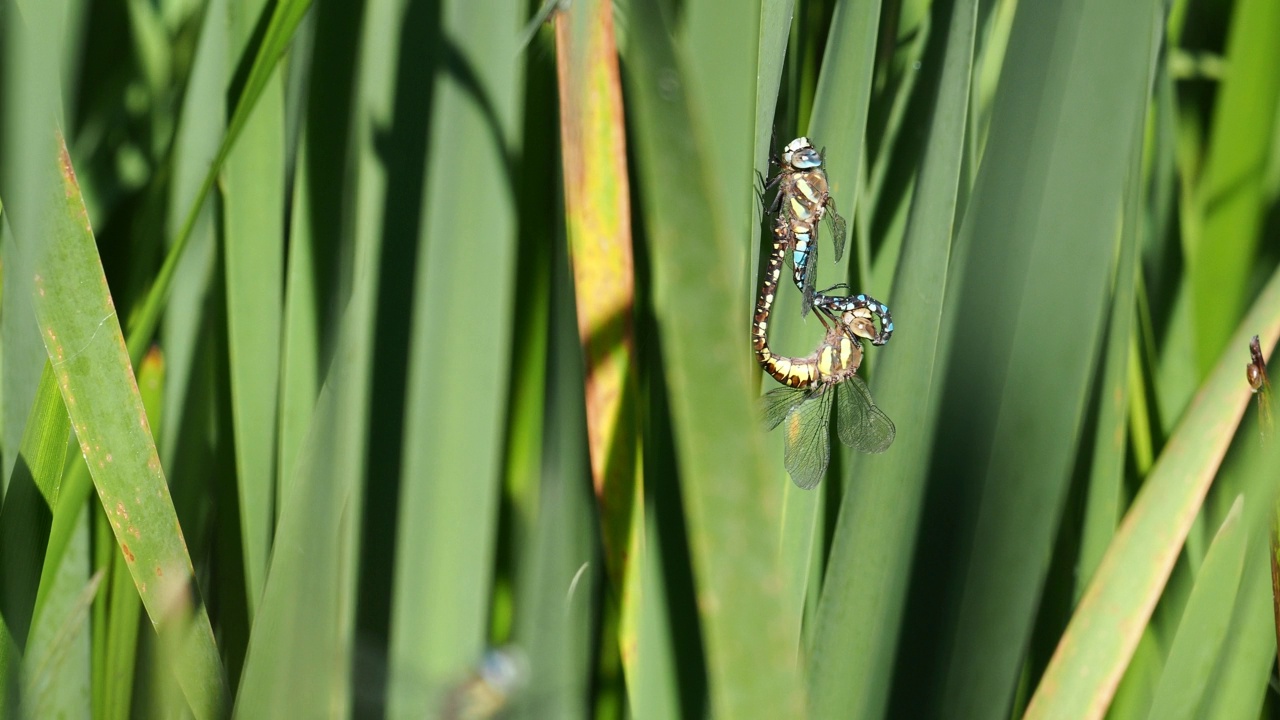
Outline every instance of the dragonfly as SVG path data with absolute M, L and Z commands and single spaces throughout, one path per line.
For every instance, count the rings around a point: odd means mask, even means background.
M 523 654 L 513 646 L 487 649 L 479 663 L 464 680 L 452 688 L 447 695 L 441 717 L 450 720 L 487 720 L 495 717 L 509 706 L 512 696 L 527 682 L 528 670 Z
M 837 433 L 844 444 L 866 453 L 881 453 L 893 443 L 896 432 L 893 422 L 875 404 L 865 384 L 857 374 L 863 355 L 860 339 L 872 339 L 879 335 L 873 320 L 881 306 L 852 298 L 813 353 L 804 357 L 789 357 L 773 353 L 768 344 L 768 322 L 787 250 L 791 241 L 789 222 L 780 216 L 775 223 L 772 250 L 758 297 L 752 330 L 753 348 L 763 369 L 786 387 L 776 388 L 760 398 L 760 406 L 767 431 L 783 424 L 785 431 L 784 466 L 795 484 L 802 489 L 813 489 L 824 476 L 830 457 L 829 429 L 833 407 L 836 412 Z
M 396 689 L 400 702 L 399 714 L 446 720 L 492 720 L 512 714 L 516 707 L 528 703 L 530 672 L 529 661 L 520 646 L 509 644 L 497 647 L 489 647 L 460 675 L 443 683 L 416 678 Z M 375 643 L 358 639 L 356 653 L 356 673 L 359 681 L 355 687 L 354 711 L 355 717 L 372 716 L 381 717 L 388 714 L 389 687 L 392 683 L 384 648 L 380 651 Z
M 888 306 L 868 295 L 860 293 L 856 295 L 842 296 L 825 294 L 833 289 L 848 286 L 841 284 L 821 292 L 816 292 L 814 298 L 814 306 L 820 313 L 819 318 L 823 316 L 839 324 L 839 319 L 845 312 L 855 312 L 861 308 L 869 308 L 880 320 L 880 328 L 873 337 L 868 338 L 873 345 L 882 346 L 888 342 L 894 330 L 894 324 Z
M 1274 424 L 1272 411 L 1271 388 L 1266 369 L 1266 363 L 1262 353 L 1259 336 L 1255 335 L 1250 342 L 1250 349 L 1251 361 L 1246 367 L 1247 380 L 1253 393 L 1258 396 L 1259 418 L 1263 437 L 1269 437 L 1273 434 Z
M 790 236 L 788 245 L 795 284 L 802 291 L 801 317 L 817 306 L 833 321 L 844 309 L 828 308 L 823 295 L 838 286 L 819 292 L 815 290 L 819 223 L 825 218 L 829 220 L 836 261 L 842 257 L 847 235 L 847 222 L 836 210 L 834 200 L 830 194 L 822 153 L 815 149 L 807 137 L 798 137 L 785 146 L 779 164 L 779 172 L 764 185 L 764 193 L 777 185 L 778 190 L 766 214 L 777 214 L 788 223 Z

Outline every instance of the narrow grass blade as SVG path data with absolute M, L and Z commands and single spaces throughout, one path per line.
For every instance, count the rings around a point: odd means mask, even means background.
M 758 147 L 754 142 L 759 128 L 759 116 L 742 110 L 758 108 L 761 100 L 756 95 L 759 85 L 756 54 L 761 44 L 761 22 L 771 3 L 763 0 L 739 0 L 730 6 L 716 3 L 690 3 L 672 28 L 690 93 L 701 99 L 702 120 L 712 130 L 701 137 L 703 156 L 709 167 L 723 170 L 706 174 L 711 196 L 729 221 L 728 228 L 736 238 L 748 237 L 758 226 L 753 209 L 757 202 L 751 177 L 743 174 L 753 164 Z M 750 273 L 754 266 L 747 267 L 748 246 L 741 241 L 731 244 L 732 253 L 724 258 L 730 268 Z M 776 92 L 767 99 L 771 102 L 776 98 Z
M 89 612 L 103 577 L 101 570 L 85 580 L 85 570 L 88 564 L 88 513 L 81 512 L 81 519 L 73 550 L 74 561 L 64 565 L 58 579 L 58 602 L 33 630 L 29 651 L 24 663 L 22 702 L 27 717 L 47 717 L 88 716 L 90 691 L 89 674 Z
M 1201 515 L 1203 525 L 1211 528 L 1220 525 L 1234 503 L 1232 498 L 1242 495 L 1246 498 L 1242 522 L 1249 547 L 1231 622 L 1218 659 L 1214 662 L 1204 700 L 1200 704 L 1200 716 L 1230 718 L 1256 715 L 1270 691 L 1268 680 L 1274 664 L 1276 647 L 1272 586 L 1268 557 L 1272 549 L 1267 537 L 1275 517 L 1275 500 L 1279 491 L 1275 469 L 1280 466 L 1280 445 L 1269 441 L 1261 434 L 1262 426 L 1256 404 L 1251 402 L 1237 431 L 1231 447 L 1207 495 Z M 1240 348 L 1241 359 L 1249 359 L 1250 353 Z M 1187 572 L 1188 564 L 1184 563 L 1174 571 Z M 1271 353 L 1272 347 L 1261 348 L 1264 354 Z
M 341 308 L 345 307 L 351 289 L 350 266 L 343 263 L 342 239 L 350 233 L 351 217 L 346 207 L 353 192 L 349 169 L 352 119 L 360 36 L 350 30 L 361 22 L 362 3 L 328 3 L 314 10 L 315 33 L 304 122 L 294 175 L 294 188 L 282 348 L 279 447 L 277 451 L 277 514 L 284 495 L 284 480 L 290 478 L 306 435 L 328 362 L 332 356 Z
M 58 158 L 62 181 L 57 188 L 59 202 L 52 220 L 54 243 L 29 247 L 35 269 L 37 318 L 80 447 L 146 609 L 162 633 L 181 633 L 178 677 L 193 712 L 200 718 L 224 713 L 229 694 L 208 615 L 196 592 L 192 566 L 168 491 L 94 244 L 69 158 L 63 145 Z M 168 623 L 174 610 L 186 607 L 193 617 L 190 625 Z
M 63 473 L 70 429 L 69 419 L 61 398 L 52 369 L 48 368 L 41 378 L 35 404 L 25 424 L 23 439 L 0 514 L 0 567 L 5 568 L 0 580 L 0 613 L 19 650 L 25 646 L 33 615 L 52 518 L 52 508 L 56 506 Z
M 102 698 L 102 717 L 124 720 L 132 716 L 132 706 L 138 643 L 138 629 L 142 614 L 140 597 L 128 572 L 127 561 L 118 548 L 112 546 L 107 548 L 111 558 L 109 577 L 109 604 L 102 675 L 98 676 L 102 686 L 95 688 L 95 695 Z M 161 409 L 163 405 L 164 360 L 158 349 L 152 348 L 143 359 L 138 372 L 139 389 L 150 427 L 157 428 L 162 426 Z
M 359 341 L 367 324 L 353 320 L 366 303 L 349 307 L 343 337 L 349 350 L 338 353 L 317 403 L 312 426 L 287 489 L 275 537 L 272 566 L 251 635 L 236 703 L 237 712 L 276 717 L 290 715 L 317 717 L 344 714 L 350 705 L 350 672 L 355 575 L 354 571 L 359 503 L 354 496 L 363 460 L 363 386 L 355 380 L 362 360 L 367 363 L 369 340 Z
M 216 285 L 215 271 L 217 207 L 205 203 L 190 231 L 188 244 L 176 264 L 172 291 L 166 303 L 160 332 L 163 337 L 166 385 L 164 396 L 163 425 L 158 427 L 158 443 L 162 461 L 172 474 L 190 478 L 211 464 L 203 454 L 191 450 L 209 436 L 207 412 L 210 403 L 201 399 L 201 369 L 213 361 L 200 341 L 210 335 L 210 285 Z M 169 186 L 169 207 L 188 208 L 195 204 L 225 133 L 227 110 L 226 84 L 228 44 L 225 0 L 210 0 L 205 9 L 214 20 L 204 24 L 196 44 L 173 142 L 172 176 Z M 164 228 L 165 237 L 178 238 L 184 218 L 176 212 L 169 215 Z M 183 515 L 183 503 L 178 499 L 179 515 Z
M 627 167 L 625 124 L 611 1 L 591 0 L 572 4 L 555 20 L 562 157 L 567 233 L 572 257 L 579 337 L 585 361 L 585 397 L 592 478 L 599 509 L 606 564 L 615 595 L 620 598 L 619 643 L 624 671 L 632 686 L 631 700 L 637 704 L 653 692 L 639 686 L 635 671 L 644 599 L 636 569 L 644 564 L 644 482 L 639 474 L 638 391 L 633 323 L 635 296 L 631 227 L 630 186 Z M 640 704 L 631 705 L 637 715 L 645 715 Z
M 267 86 L 281 58 L 288 47 L 297 26 L 311 4 L 311 0 L 281 0 L 274 9 L 260 44 L 254 48 L 246 48 L 246 58 L 252 56 L 251 64 L 235 100 L 234 111 L 213 163 L 209 167 L 204 181 L 184 216 L 184 220 L 146 297 L 128 320 L 130 358 L 138 359 L 151 340 L 169 294 L 177 264 L 183 255 L 203 206 L 223 164 L 256 106 L 260 96 Z
M 239 126 L 252 110 L 256 98 L 287 46 L 293 30 L 309 5 L 309 0 L 287 0 L 277 6 L 244 88 L 244 92 L 236 106 L 232 127 L 224 137 L 212 162 L 204 171 L 204 180 L 197 192 L 161 268 L 144 301 L 137 306 L 129 324 L 128 349 L 131 360 L 139 360 L 144 350 L 148 347 L 168 298 L 179 264 L 183 261 L 197 221 L 208 216 L 202 213 L 203 204 L 221 168 L 222 161 L 235 142 Z M 56 513 L 50 534 L 49 549 L 45 559 L 46 574 L 60 564 L 62 551 L 74 526 L 74 512 Z M 66 486 L 68 507 L 75 508 L 86 498 L 92 486 L 88 474 L 73 468 L 68 476 Z M 33 138 L 41 136 L 39 130 L 32 130 L 24 135 Z M 31 185 L 39 185 L 35 176 L 30 174 Z M 23 145 L 39 145 L 34 140 Z M 40 604 L 39 598 L 35 610 L 39 614 Z
M 235 147 L 225 156 L 220 186 L 223 203 L 223 252 L 232 412 L 245 581 L 250 619 L 256 609 L 265 580 L 274 514 L 277 387 L 280 359 L 285 207 L 284 74 L 271 72 L 257 91 L 253 112 L 238 126 L 234 117 L 229 131 L 240 130 Z M 233 0 L 226 5 L 230 58 L 254 50 L 252 43 L 260 14 L 271 9 L 267 0 Z
M 1249 538 L 1250 545 L 1245 558 L 1244 572 L 1232 617 L 1220 655 L 1214 666 L 1207 690 L 1199 708 L 1199 717 L 1229 720 L 1234 718 L 1259 716 L 1270 691 L 1269 681 L 1274 663 L 1276 642 L 1273 636 L 1274 618 L 1271 612 L 1272 599 L 1269 574 L 1264 567 L 1268 549 L 1254 536 Z
M 3 460 L 0 494 L 2 498 L 19 453 L 28 418 L 38 393 L 37 389 L 44 380 L 47 359 L 34 318 L 31 281 L 28 273 L 20 272 L 22 263 L 16 262 L 16 251 L 7 216 L 0 215 L 0 253 L 6 260 L 0 264 L 0 277 L 3 281 L 3 310 L 0 314 L 0 352 L 3 358 L 0 376 L 0 454 Z M 43 400 L 57 399 L 55 385 L 45 389 L 51 394 Z
M 1226 61 L 1231 69 L 1219 86 L 1201 180 L 1195 188 L 1195 201 L 1203 217 L 1202 234 L 1191 247 L 1188 262 L 1197 335 L 1195 343 L 1201 372 L 1207 369 L 1223 347 L 1233 320 L 1238 317 L 1246 302 L 1246 284 L 1241 281 L 1254 261 L 1265 214 L 1274 200 L 1266 195 L 1266 158 L 1270 155 L 1276 132 L 1257 132 L 1257 128 L 1273 128 L 1280 104 L 1280 75 L 1270 70 L 1280 64 L 1280 44 L 1274 41 L 1280 27 L 1280 4 L 1267 0 L 1242 0 L 1232 9 Z
M 1133 346 L 1137 265 L 1139 250 L 1138 222 L 1141 212 L 1141 161 L 1136 157 L 1130 164 L 1130 174 L 1125 195 L 1124 224 L 1108 323 L 1098 401 L 1100 405 L 1093 442 L 1092 464 L 1086 491 L 1086 504 L 1076 574 L 1076 599 L 1082 594 L 1105 550 L 1123 513 L 1124 467 L 1127 444 L 1130 355 Z M 1134 142 L 1133 152 L 1141 153 L 1141 143 Z
M 1153 703 L 1148 714 L 1151 720 L 1171 720 L 1194 717 L 1209 684 L 1212 669 L 1217 661 L 1229 627 L 1240 585 L 1240 579 L 1247 546 L 1246 524 L 1241 520 L 1244 496 L 1238 496 L 1227 518 L 1221 525 L 1200 569 L 1169 651 L 1164 670 L 1156 689 Z
M 553 249 L 555 268 L 547 273 L 553 295 L 546 386 L 561 390 L 548 393 L 543 473 L 537 495 L 537 522 L 532 524 L 527 542 L 516 550 L 517 592 L 512 640 L 529 658 L 527 686 L 512 699 L 514 718 L 592 718 L 591 693 L 587 690 L 593 679 L 593 657 L 601 641 L 594 638 L 599 620 L 596 599 L 607 578 L 595 519 L 599 510 L 587 479 L 591 473 L 587 445 L 584 367 L 580 337 L 572 319 L 574 299 L 565 247 Z M 625 668 L 633 708 L 640 702 L 653 703 L 654 698 L 635 698 L 637 688 L 651 688 L 630 668 Z M 630 567 L 640 569 L 643 555 L 633 554 L 628 560 Z M 644 714 L 635 717 L 672 717 L 671 713 L 660 715 Z M 663 596 L 655 594 L 648 604 L 660 603 Z
M 722 129 L 704 123 L 709 111 L 687 80 L 684 52 L 673 42 L 658 2 L 637 0 L 628 5 L 627 88 L 632 104 L 640 183 L 654 280 L 654 313 L 660 326 L 665 379 L 667 383 L 706 652 L 712 712 L 718 716 L 795 716 L 802 712 L 793 638 L 781 613 L 786 604 L 775 538 L 763 528 L 777 527 L 780 517 L 776 491 L 765 473 L 760 431 L 756 427 L 746 331 L 749 312 L 741 282 L 746 247 L 732 236 L 741 221 L 728 215 L 712 173 L 743 177 L 743 192 L 749 192 L 751 156 L 744 151 L 734 163 L 714 168 L 707 138 Z M 748 113 L 753 109 L 754 63 L 747 63 L 748 75 L 735 74 L 722 81 L 745 83 L 741 91 L 731 95 L 739 105 L 718 111 Z M 749 36 L 732 35 L 744 57 L 755 53 L 759 41 L 753 26 Z M 747 125 L 741 135 L 745 150 L 755 129 Z M 744 2 L 727 14 L 751 12 L 751 5 Z
M 616 589 L 627 572 L 625 548 L 631 543 L 633 503 L 644 494 L 637 473 L 637 384 L 633 334 L 634 274 L 631 239 L 631 211 L 618 54 L 613 31 L 612 4 L 607 0 L 576 2 L 555 18 L 567 232 L 571 250 L 579 332 L 586 361 L 586 407 L 593 481 L 601 512 L 601 526 L 609 571 Z M 637 518 L 643 528 L 643 511 Z
M 318 6 L 317 33 L 322 38 L 342 18 L 358 23 L 361 54 L 352 64 L 356 70 L 351 133 L 355 162 L 350 226 L 341 222 L 334 237 L 348 245 L 339 252 L 348 264 L 337 266 L 336 275 L 352 279 L 348 298 L 340 287 L 336 294 L 346 300 L 334 337 L 334 353 L 289 477 L 281 479 L 282 497 L 267 582 L 249 640 L 236 710 L 266 716 L 327 716 L 348 714 L 353 706 L 352 683 L 356 636 L 356 613 L 365 504 L 363 483 L 369 475 L 371 442 L 386 440 L 373 430 L 373 394 L 380 295 L 387 270 L 386 263 L 404 263 L 403 256 L 383 257 L 392 246 L 387 238 L 410 238 L 420 199 L 412 190 L 421 168 L 403 141 L 410 128 L 421 133 L 421 118 L 403 128 L 396 121 L 391 98 L 397 88 L 393 53 L 407 52 L 406 35 L 424 45 L 422 15 L 402 16 L 402 3 L 373 1 L 364 7 L 364 16 L 347 15 L 338 3 Z M 342 184 L 342 162 L 307 180 Z M 423 108 L 413 102 L 422 95 L 406 95 L 400 111 L 418 117 Z M 324 148 L 342 155 L 342 138 L 325 134 L 335 143 Z M 393 373 L 395 363 L 382 369 Z
M 512 160 L 520 150 L 512 144 L 521 124 L 517 98 L 523 83 L 523 63 L 516 58 L 521 4 L 511 0 L 451 0 L 442 3 L 439 32 L 446 49 L 439 57 L 426 146 L 417 154 L 422 222 L 412 236 L 417 244 L 408 345 L 409 369 L 405 383 L 404 434 L 391 618 L 389 713 L 394 716 L 426 714 L 438 707 L 439 693 L 414 693 L 414 682 L 441 690 L 464 676 L 483 654 L 488 634 L 487 606 L 492 584 L 491 559 L 495 546 L 511 344 L 523 335 L 515 315 L 516 185 Z M 457 297 L 485 297 L 483 323 L 455 304 Z M 472 226 L 476 218 L 484 218 L 484 242 L 459 242 L 459 229 Z M 454 348 L 466 358 L 443 356 L 440 348 Z M 472 382 L 456 381 L 463 368 Z M 405 37 L 404 45 L 422 42 L 418 37 Z M 464 169 L 456 164 L 459 156 L 469 158 Z
M 881 0 L 844 0 L 835 4 L 809 123 L 809 137 L 816 146 L 824 148 L 831 193 L 839 212 L 850 219 L 855 217 L 864 169 L 865 137 L 881 10 Z M 857 257 L 859 277 L 852 277 L 846 269 L 851 260 L 842 260 L 828 277 L 853 280 L 859 291 L 874 294 L 877 289 L 864 286 L 865 275 L 869 272 L 870 240 L 865 233 L 858 233 Z
M 1273 346 L 1280 335 L 1280 271 L 1273 275 L 1175 431 L 1121 525 L 1041 679 L 1026 713 L 1028 719 L 1102 717 L 1162 590 L 1233 433 L 1251 397 L 1243 390 L 1240 352 L 1253 334 L 1261 335 L 1266 346 Z
M 906 601 L 921 506 L 925 490 L 933 425 L 941 391 L 936 358 L 955 222 L 971 82 L 977 2 L 962 0 L 939 12 L 938 35 L 926 51 L 925 66 L 939 69 L 935 77 L 920 80 L 920 87 L 937 87 L 925 150 L 891 303 L 896 324 L 903 329 L 886 349 L 888 360 L 877 373 L 876 400 L 902 429 L 889 453 L 859 458 L 855 465 L 856 479 L 844 496 L 816 621 L 814 656 L 809 669 L 810 704 L 817 716 L 880 717 L 888 704 L 896 645 Z
M 789 624 L 788 633 L 795 647 L 800 648 L 806 595 L 809 591 L 815 544 L 819 544 L 820 517 L 823 506 L 821 493 L 804 491 L 795 486 L 782 469 L 783 450 L 781 432 L 770 438 L 770 454 L 778 458 L 775 484 L 782 499 L 782 517 L 778 528 L 780 565 L 783 569 L 786 606 L 781 615 Z M 794 11 L 794 0 L 761 3 L 755 116 L 754 161 L 756 172 L 767 177 L 774 169 L 768 159 L 780 149 L 769 145 L 789 142 L 790 138 L 778 137 L 775 114 Z M 785 291 L 781 296 L 793 302 L 783 302 L 773 317 L 790 317 L 792 321 L 784 323 L 772 322 L 771 342 L 790 347 L 788 338 L 802 338 L 802 324 L 796 321 L 799 296 Z M 752 253 L 747 264 L 749 303 L 754 304 L 761 258 L 760 224 L 753 221 L 750 231 Z M 758 206 L 752 209 L 752 219 L 758 218 L 761 210 Z M 771 239 L 767 237 L 762 249 L 769 250 Z
M 962 230 L 968 237 L 945 325 L 952 339 L 933 461 L 942 479 L 931 513 L 927 564 L 944 563 L 956 569 L 939 573 L 949 587 L 930 600 L 950 607 L 953 626 L 942 630 L 944 689 L 928 701 L 932 712 L 955 717 L 992 716 L 1007 711 L 1033 625 L 1082 430 L 1087 392 L 1094 372 L 1114 254 L 1117 219 L 1150 84 L 1156 17 L 1155 2 L 1118 6 L 1105 0 L 1020 7 L 1014 22 L 986 152 Z M 980 324 L 984 341 L 976 348 L 965 340 Z M 938 619 L 920 619 L 925 633 Z

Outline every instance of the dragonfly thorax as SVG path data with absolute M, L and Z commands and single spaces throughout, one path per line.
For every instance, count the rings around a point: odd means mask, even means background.
M 829 330 L 816 359 L 817 378 L 820 383 L 827 384 L 837 383 L 856 373 L 861 363 L 863 352 L 860 344 L 844 327 L 836 326 Z

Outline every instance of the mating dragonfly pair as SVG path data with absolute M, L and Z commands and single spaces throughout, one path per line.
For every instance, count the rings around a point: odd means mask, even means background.
M 830 458 L 829 425 L 833 406 L 836 410 L 837 433 L 843 443 L 863 452 L 876 453 L 886 450 L 895 438 L 894 424 L 874 403 L 865 383 L 856 374 L 863 358 L 862 338 L 877 346 L 886 344 L 893 333 L 893 322 L 887 306 L 864 294 L 844 296 L 827 294 L 843 284 L 821 291 L 815 290 L 819 223 L 825 218 L 830 222 L 836 260 L 842 256 L 847 225 L 837 212 L 829 193 L 822 154 L 804 137 L 789 142 L 782 154 L 779 173 L 764 185 L 765 191 L 777 185 L 777 194 L 768 212 L 775 214 L 771 252 L 757 298 L 752 330 L 752 346 L 763 369 L 786 387 L 774 389 L 759 400 L 767 429 L 785 425 L 784 465 L 797 486 L 807 490 L 817 485 L 825 473 Z M 802 294 L 801 315 L 814 309 L 828 332 L 813 353 L 802 358 L 775 355 L 768 346 L 768 319 L 788 253 L 793 267 L 793 281 Z

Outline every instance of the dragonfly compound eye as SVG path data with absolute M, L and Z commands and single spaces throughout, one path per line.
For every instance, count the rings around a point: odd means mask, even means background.
M 794 163 L 797 153 L 807 150 L 812 151 L 812 146 L 807 137 L 800 137 L 793 140 L 785 146 L 781 159 L 784 166 L 793 167 L 798 167 Z

